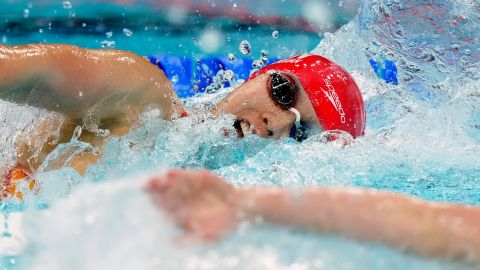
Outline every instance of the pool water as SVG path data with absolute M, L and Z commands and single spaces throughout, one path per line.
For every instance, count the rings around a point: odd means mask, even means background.
M 142 190 L 142 186 L 151 175 L 174 167 L 209 168 L 236 186 L 280 186 L 294 190 L 309 186 L 354 186 L 396 191 L 431 200 L 480 205 L 480 77 L 480 6 L 478 1 L 452 0 L 410 2 L 406 1 L 373 0 L 363 1 L 359 16 L 333 34 L 328 34 L 312 51 L 336 61 L 352 73 L 364 95 L 367 112 L 367 133 L 347 147 L 322 143 L 319 134 L 300 144 L 289 138 L 275 141 L 251 136 L 241 140 L 223 135 L 221 129 L 232 124 L 229 116 L 214 118 L 203 110 L 215 102 L 231 89 L 189 98 L 184 101 L 194 116 L 171 122 L 157 120 L 155 111 L 144 114 L 136 127 L 126 136 L 109 140 L 102 158 L 82 176 L 67 168 L 40 173 L 37 181 L 43 186 L 39 194 L 27 194 L 23 204 L 13 201 L 3 206 L 11 212 L 22 212 L 25 243 L 17 253 L 6 254 L 3 266 L 7 269 L 275 269 L 471 269 L 471 266 L 418 257 L 399 252 L 379 244 L 361 243 L 339 236 L 319 235 L 260 224 L 246 224 L 218 243 L 206 246 L 176 247 L 172 239 L 182 233 L 156 208 Z M 376 76 L 369 63 L 369 59 L 393 61 L 398 69 L 398 85 L 388 84 Z M 59 152 L 86 147 L 74 141 L 59 148 Z M 26 111 L 14 104 L 0 103 L 2 109 Z M 298 44 L 289 44 L 294 49 Z M 37 113 L 46 116 L 48 112 Z

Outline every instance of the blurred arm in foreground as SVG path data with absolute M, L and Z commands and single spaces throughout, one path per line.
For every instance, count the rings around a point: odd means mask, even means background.
M 480 263 L 480 207 L 430 202 L 391 192 L 359 189 L 355 188 L 308 188 L 297 194 L 281 188 L 256 188 L 242 189 L 231 186 L 221 178 L 206 171 L 175 170 L 149 181 L 147 189 L 157 204 L 164 208 L 188 234 L 206 241 L 217 239 L 236 226 L 239 221 L 256 219 L 260 218 L 270 223 L 288 225 L 295 228 L 306 229 L 326 233 L 342 234 L 357 239 L 386 243 L 401 249 L 427 256 L 437 256 L 450 259 Z

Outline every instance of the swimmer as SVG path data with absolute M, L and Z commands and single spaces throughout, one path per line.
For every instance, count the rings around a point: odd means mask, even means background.
M 19 46 L 0 46 L 0 99 L 42 108 L 62 113 L 66 118 L 61 129 L 58 141 L 45 145 L 41 157 L 31 158 L 29 141 L 17 143 L 17 163 L 33 172 L 41 163 L 44 157 L 60 143 L 69 141 L 78 126 L 84 127 L 80 139 L 100 149 L 109 135 L 122 136 L 132 128 L 141 112 L 154 108 L 160 109 L 163 119 L 170 120 L 187 115 L 165 74 L 143 57 L 127 51 L 85 49 L 69 45 L 41 44 Z M 232 114 L 237 118 L 234 125 L 240 138 L 251 132 L 261 137 L 276 139 L 291 136 L 300 141 L 305 138 L 306 126 L 323 130 L 339 130 L 355 138 L 363 134 L 365 126 L 365 109 L 360 91 L 351 76 L 339 66 L 327 59 L 316 55 L 300 55 L 267 66 L 252 74 L 248 80 L 238 87 L 213 109 L 213 115 Z M 80 173 L 84 172 L 89 164 L 94 163 L 99 156 L 92 153 L 86 153 L 74 159 L 69 165 Z M 39 127 L 40 133 L 49 129 L 47 125 Z
M 289 226 L 295 228 L 331 234 L 341 234 L 356 239 L 384 243 L 406 251 L 414 252 L 424 256 L 432 256 L 480 264 L 480 207 L 430 202 L 387 191 L 369 190 L 354 188 L 309 188 L 292 192 L 282 188 L 236 188 L 228 184 L 221 178 L 207 171 L 173 170 L 164 175 L 156 177 L 149 182 L 146 189 L 157 204 L 173 217 L 174 221 L 186 231 L 185 239 L 207 241 L 217 240 L 236 227 L 240 222 L 262 220 L 269 223 Z

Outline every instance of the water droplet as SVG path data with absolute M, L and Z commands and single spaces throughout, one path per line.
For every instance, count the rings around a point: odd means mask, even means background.
M 81 126 L 77 126 L 74 131 L 72 136 L 72 140 L 79 140 L 77 139 L 81 136 L 82 132 L 82 128 Z
M 268 56 L 268 51 L 266 50 L 261 50 L 261 52 L 262 58 L 264 56 Z
M 216 29 L 207 29 L 202 32 L 200 38 L 199 36 L 198 44 L 203 51 L 207 53 L 211 53 L 217 51 L 221 46 L 224 42 L 224 34 L 220 31 Z
M 78 94 L 80 97 L 83 97 L 83 92 L 81 91 L 79 91 Z
M 279 37 L 279 31 L 276 30 L 272 32 L 272 37 L 276 39 L 277 38 Z
M 122 28 L 124 29 L 122 30 L 125 36 L 129 37 L 133 35 L 133 32 L 130 30 L 126 28 Z
M 343 7 L 344 1 L 340 0 L 342 1 L 339 1 L 338 5 L 339 7 Z
M 72 7 L 72 5 L 70 1 L 63 1 L 63 2 L 62 4 L 64 9 L 71 9 Z
M 237 8 L 237 4 L 235 2 L 233 5 L 233 8 Z
M 208 73 L 209 69 L 210 70 L 208 66 L 209 65 L 203 64 L 202 64 L 201 68 L 202 66 L 202 68 L 205 73 Z
M 82 23 L 82 27 L 86 27 L 87 24 L 86 23 Z
M 178 75 L 174 75 L 171 80 L 173 84 L 177 83 L 179 80 L 179 79 Z
M 7 36 L 3 36 L 2 39 L 2 43 L 7 43 L 8 41 L 8 40 Z
M 236 60 L 236 58 L 234 54 L 233 53 L 229 53 L 227 57 L 229 61 L 231 61 L 232 62 Z
M 105 34 L 107 38 L 111 38 L 113 36 L 113 32 L 111 31 L 107 32 Z
M 41 27 L 39 30 L 39 33 L 43 33 L 44 31 Z
M 99 136 L 104 138 L 110 135 L 110 130 L 108 129 L 97 129 L 96 131 L 95 129 L 95 134 Z
M 259 68 L 263 66 L 264 62 L 260 60 L 256 60 L 252 63 L 252 67 L 255 68 Z
M 242 54 L 247 55 L 251 53 L 251 48 L 250 43 L 246 40 L 244 40 L 240 42 L 239 49 Z
M 28 9 L 24 9 L 23 13 L 23 17 L 26 18 L 28 18 L 30 15 L 30 10 Z
M 234 73 L 232 70 L 226 70 L 223 75 L 225 80 L 228 81 L 232 81 L 234 77 L 235 74 Z
M 101 42 L 101 47 L 103 48 L 110 47 L 114 47 L 115 45 L 115 41 L 105 40 Z

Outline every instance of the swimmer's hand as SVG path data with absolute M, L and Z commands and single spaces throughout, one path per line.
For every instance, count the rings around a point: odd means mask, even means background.
M 406 250 L 413 251 L 419 254 L 465 261 L 480 264 L 480 207 L 463 205 L 430 202 L 387 191 L 370 190 L 350 188 L 309 188 L 298 194 L 292 194 L 290 190 L 279 188 L 261 188 L 239 189 L 229 185 L 221 178 L 206 171 L 175 170 L 149 181 L 147 189 L 158 204 L 173 216 L 174 220 L 191 236 L 206 241 L 216 240 L 235 227 L 240 218 L 254 221 L 258 220 L 321 232 L 341 234 L 358 239 L 384 243 Z
M 219 239 L 227 232 L 235 227 L 237 223 L 238 209 L 234 201 L 236 197 L 234 188 L 217 176 L 207 171 L 199 171 L 173 170 L 162 176 L 152 179 L 148 184 L 146 189 L 150 194 L 155 202 L 168 213 L 172 216 L 176 223 L 186 231 L 187 237 L 198 238 L 202 241 L 211 241 Z

